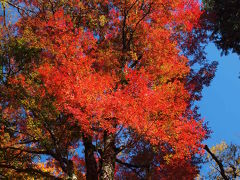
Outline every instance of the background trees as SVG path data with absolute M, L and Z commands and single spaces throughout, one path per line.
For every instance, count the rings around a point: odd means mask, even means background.
M 31 157 L 30 163 L 19 168 L 25 170 L 30 167 L 33 173 L 33 168 L 42 167 L 41 162 L 36 162 L 36 156 L 47 155 L 46 166 L 34 174 L 44 176 L 54 176 L 58 178 L 79 178 L 84 176 L 88 179 L 112 179 L 120 176 L 138 178 L 167 178 L 172 176 L 193 178 L 197 173 L 197 160 L 195 155 L 199 154 L 202 146 L 201 142 L 207 136 L 207 129 L 193 105 L 194 101 L 201 99 L 201 91 L 204 85 L 208 85 L 214 75 L 216 64 L 210 64 L 206 62 L 199 46 L 203 42 L 205 37 L 198 23 L 198 19 L 201 13 L 197 1 L 186 1 L 182 0 L 174 1 L 103 1 L 50 1 L 5 1 L 5 3 L 19 11 L 20 17 L 13 27 L 7 26 L 3 17 L 3 31 L 6 35 L 2 37 L 2 94 L 1 98 L 3 118 L 3 122 L 15 122 L 15 126 L 2 123 L 3 133 L 8 133 L 10 127 L 13 134 L 8 143 L 2 145 L 1 149 L 5 151 L 12 150 Z M 191 68 L 198 63 L 198 71 Z M 8 33 L 10 28 L 14 28 L 12 34 Z M 15 170 L 12 166 L 8 167 L 3 167 Z M 84 147 L 84 158 L 81 152 Z M 184 171 L 180 167 L 187 167 Z
M 237 0 L 231 0 L 227 1 L 221 0 L 204 0 L 203 2 L 205 13 L 207 17 L 208 25 L 211 32 L 211 38 L 215 43 L 219 49 L 221 49 L 224 54 L 226 54 L 230 51 L 240 54 L 240 32 L 239 34 L 240 28 L 240 2 Z
M 210 164 L 209 178 L 212 179 L 224 179 L 224 178 L 225 175 L 225 180 L 226 179 L 236 179 L 240 176 L 239 171 L 239 163 L 240 158 L 239 153 L 239 146 L 237 145 L 232 144 L 228 145 L 224 142 L 223 142 L 219 144 L 215 146 L 214 146 L 210 149 L 208 149 L 209 155 L 208 153 L 207 159 Z M 224 176 L 220 173 L 224 174 Z M 213 154 L 213 156 L 210 155 Z M 216 162 L 220 161 L 219 162 L 219 163 Z M 222 170 L 220 169 L 221 167 L 222 169 Z M 213 157 L 214 155 L 214 159 Z

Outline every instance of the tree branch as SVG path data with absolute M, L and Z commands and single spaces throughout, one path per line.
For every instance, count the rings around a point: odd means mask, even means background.
M 128 163 L 122 162 L 121 160 L 117 159 L 116 158 L 116 162 L 129 168 L 147 168 L 150 166 L 148 165 L 136 165 Z
M 27 10 L 22 8 L 22 7 L 19 6 L 12 3 L 8 1 L 5 1 L 7 4 L 17 9 L 20 14 L 20 11 L 22 11 L 27 14 L 27 12 L 31 12 L 31 13 L 35 14 L 37 13 L 33 11 L 28 9 Z
M 63 178 L 56 177 L 47 172 L 44 172 L 38 169 L 32 168 L 31 167 L 25 168 L 18 168 L 14 166 L 10 165 L 8 165 L 0 164 L 0 168 L 3 168 L 15 170 L 16 172 L 23 173 L 25 173 L 34 174 L 32 175 L 37 174 L 53 179 L 61 180 Z
M 29 149 L 24 149 L 12 147 L 3 147 L 5 148 L 0 148 L 0 150 L 3 150 L 7 149 L 16 150 L 22 151 L 27 153 L 38 154 L 42 154 L 49 155 L 49 152 L 47 151 L 31 150 Z
M 204 148 L 208 153 L 209 153 L 215 162 L 216 162 L 220 169 L 220 173 L 224 180 L 230 180 L 227 176 L 226 174 L 222 163 L 221 160 L 218 159 L 215 154 L 214 155 L 206 144 Z

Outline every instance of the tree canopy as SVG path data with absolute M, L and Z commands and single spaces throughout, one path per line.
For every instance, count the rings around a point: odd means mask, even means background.
M 65 179 L 120 179 L 124 177 L 134 179 L 160 179 L 167 179 L 171 177 L 193 179 L 198 173 L 198 165 L 203 146 L 202 141 L 208 137 L 208 129 L 193 103 L 201 98 L 201 91 L 204 86 L 209 84 L 214 75 L 216 68 L 216 63 L 209 63 L 204 56 L 201 45 L 205 42 L 206 32 L 201 30 L 199 19 L 202 14 L 198 0 L 113 0 L 85 0 L 56 1 L 52 0 L 15 0 L 2 2 L 3 15 L 1 20 L 1 45 L 0 56 L 1 60 L 0 107 L 1 113 L 0 120 L 1 134 L 0 157 L 0 176 L 10 178 L 17 175 L 21 177 L 39 177 Z M 6 7 L 11 7 L 17 20 L 13 23 L 7 23 Z

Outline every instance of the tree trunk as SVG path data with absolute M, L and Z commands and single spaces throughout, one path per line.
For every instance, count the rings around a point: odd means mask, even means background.
M 72 160 L 68 160 L 67 167 L 67 173 L 68 175 L 67 180 L 77 180 L 77 178 L 75 174 L 74 173 L 74 169 Z
M 101 156 L 101 161 L 100 178 L 98 179 L 103 180 L 113 180 L 114 178 L 115 164 L 116 158 L 116 154 L 115 149 L 116 151 L 115 144 L 115 139 L 114 135 L 110 134 L 107 134 L 107 132 L 104 132 L 104 149 Z
M 69 180 L 77 180 L 77 178 L 75 174 L 74 175 L 74 170 L 73 161 L 71 160 L 69 160 L 63 157 L 60 156 L 62 155 L 56 154 L 51 154 L 60 164 L 60 166 L 63 171 L 66 175 L 66 179 Z
M 77 180 L 77 177 L 74 173 L 72 174 L 66 178 L 68 179 L 66 180 Z
M 92 143 L 92 139 L 89 135 L 89 137 L 84 137 L 83 135 L 83 141 L 85 148 L 85 155 L 86 171 L 87 171 L 86 174 L 86 179 L 89 180 L 97 180 L 98 178 L 97 165 L 96 160 L 94 156 L 94 152 L 95 148 Z

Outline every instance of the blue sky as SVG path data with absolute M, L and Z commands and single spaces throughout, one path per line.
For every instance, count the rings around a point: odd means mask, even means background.
M 205 120 L 209 122 L 209 126 L 213 132 L 210 137 L 206 142 L 210 147 L 219 143 L 223 140 L 229 143 L 234 142 L 232 143 L 240 144 L 240 111 L 239 107 L 240 101 L 240 81 L 239 77 L 240 73 L 240 58 L 235 54 L 231 54 L 231 53 L 227 56 L 220 56 L 221 52 L 216 48 L 214 44 L 210 43 L 207 47 L 207 58 L 211 60 L 217 60 L 219 63 L 215 78 L 213 80 L 210 86 L 205 88 L 203 92 L 203 98 L 198 104 L 200 108 L 200 111 Z

